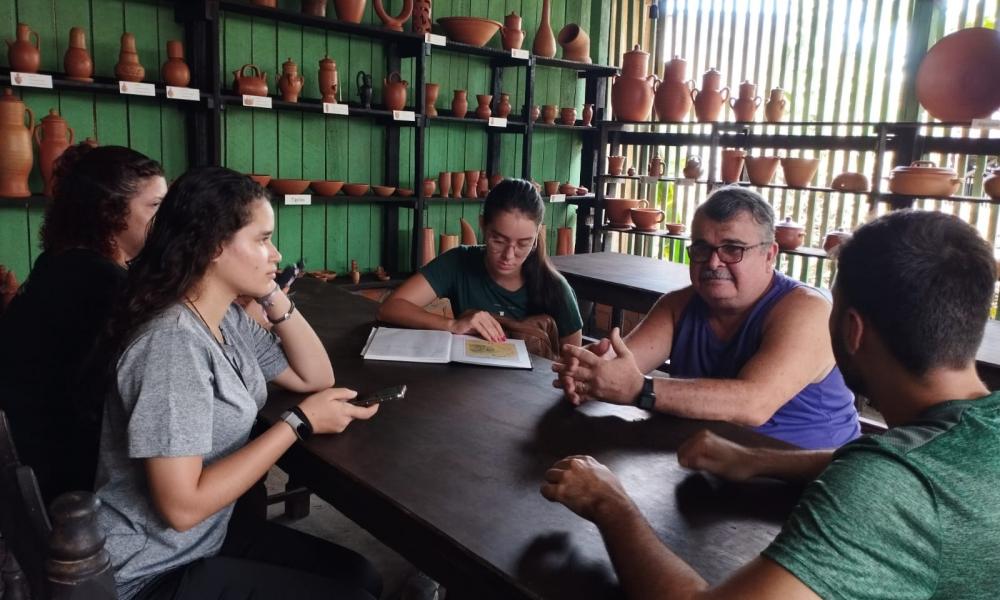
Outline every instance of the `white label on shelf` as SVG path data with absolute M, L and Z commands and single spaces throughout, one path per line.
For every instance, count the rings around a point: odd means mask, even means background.
M 1000 129 L 1000 120 L 994 119 L 974 119 L 971 124 L 971 128 L 988 129 Z
M 155 88 L 154 84 L 150 83 L 119 81 L 119 92 L 123 94 L 145 96 L 155 96 Z
M 415 121 L 415 111 L 397 110 L 393 110 L 393 119 L 396 121 L 408 121 L 412 122 Z
M 311 194 L 286 194 L 284 197 L 285 205 L 296 205 L 300 206 L 307 205 L 311 205 Z
M 447 39 L 445 36 L 431 33 L 425 33 L 425 42 L 432 45 L 443 46 L 447 46 Z
M 326 114 L 330 114 L 348 116 L 349 114 L 349 109 L 348 104 L 324 102 L 323 105 L 323 112 Z
M 652 176 L 639 176 L 640 183 L 645 184 L 656 184 L 659 178 Z
M 549 201 L 552 203 L 561 203 L 566 201 L 566 194 L 558 193 L 560 194 L 554 194 L 549 197 Z
M 272 98 L 268 96 L 262 96 L 248 95 L 244 94 L 242 97 L 242 105 L 245 107 L 250 107 L 270 109 L 272 108 Z
M 508 123 L 506 118 L 494 117 L 490 117 L 488 125 L 492 127 L 506 128 Z
M 51 89 L 53 88 L 53 81 L 51 76 L 41 74 L 16 72 L 12 71 L 10 74 L 12 85 L 18 86 Z
M 194 88 L 171 86 L 166 86 L 166 97 L 170 99 L 194 101 L 200 101 L 200 90 Z
M 513 47 L 510 51 L 511 55 L 514 59 L 526 60 L 530 60 L 530 51 L 523 49 L 513 49 Z

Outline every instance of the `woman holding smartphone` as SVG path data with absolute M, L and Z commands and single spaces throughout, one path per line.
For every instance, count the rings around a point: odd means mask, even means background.
M 370 419 L 378 407 L 362 408 L 346 402 L 357 395 L 351 390 L 335 388 L 332 365 L 317 335 L 274 281 L 279 255 L 271 240 L 275 220 L 267 192 L 244 175 L 224 168 L 212 167 L 189 171 L 171 186 L 150 229 L 144 248 L 132 263 L 124 293 L 125 302 L 113 320 L 112 346 L 118 350 L 114 378 L 105 408 L 96 491 L 102 502 L 100 517 L 114 569 L 120 599 L 253 597 L 336 598 L 378 598 L 381 582 L 365 558 L 336 545 L 261 519 L 232 518 L 234 502 L 269 470 L 295 441 L 314 433 L 341 433 L 354 419 Z M 267 397 L 268 380 L 295 392 L 312 393 L 263 433 L 248 442 L 250 430 Z M 233 302 L 241 294 L 257 298 L 273 328 L 266 332 Z

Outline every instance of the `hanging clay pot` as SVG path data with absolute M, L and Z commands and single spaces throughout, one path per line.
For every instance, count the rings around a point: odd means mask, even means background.
M 441 197 L 443 198 L 448 196 L 451 188 L 451 172 L 443 171 L 439 172 L 438 183 L 438 189 Z
M 465 172 L 461 171 L 456 171 L 451 173 L 451 197 L 456 198 L 462 198 L 463 186 L 465 182 Z
M 52 197 L 52 176 L 54 162 L 74 140 L 74 131 L 68 125 L 65 119 L 60 116 L 55 109 L 50 109 L 49 114 L 41 120 L 39 126 L 35 128 L 33 136 L 39 148 L 39 165 L 44 183 L 44 195 Z
M 683 58 L 676 56 L 665 65 L 663 81 L 657 86 L 654 101 L 657 118 L 663 122 L 683 122 L 687 120 L 692 104 L 692 91 L 694 87 L 694 80 L 685 81 L 686 73 L 686 62 Z
M 319 61 L 319 70 L 318 77 L 320 94 L 322 94 L 322 102 L 331 103 L 337 103 L 339 100 L 339 77 L 336 62 L 327 56 Z
M 771 89 L 769 99 L 765 106 L 765 118 L 770 123 L 776 123 L 781 121 L 786 110 L 787 102 L 784 96 L 784 91 L 779 87 Z
M 721 81 L 721 74 L 716 69 L 709 69 L 703 76 L 702 90 L 695 89 L 691 91 L 691 97 L 693 101 L 697 120 L 701 122 L 716 122 L 723 107 L 729 98 L 729 87 L 719 88 Z
M 308 15 L 322 17 L 326 17 L 327 0 L 302 0 L 301 5 L 301 13 Z
M 455 234 L 441 234 L 440 237 L 439 250 L 439 254 L 443 254 L 459 245 L 459 236 Z
M 584 104 L 584 108 L 582 114 L 582 126 L 590 126 L 592 122 L 594 111 L 594 106 L 592 103 Z
M 166 47 L 167 49 L 168 59 L 161 68 L 161 79 L 168 85 L 178 87 L 187 87 L 190 82 L 190 70 L 184 59 L 184 49 L 181 41 L 175 40 L 169 40 Z
M 401 79 L 399 72 L 392 72 L 388 77 L 383 79 L 383 103 L 387 110 L 403 110 L 406 104 L 407 96 L 408 82 Z
M 68 47 L 64 55 L 64 70 L 68 79 L 89 82 L 93 81 L 93 62 L 87 48 L 84 28 L 74 27 L 70 30 Z
M 621 121 L 644 121 L 649 118 L 653 102 L 655 82 L 659 80 L 654 74 L 647 74 L 649 54 L 641 50 L 638 44 L 630 51 L 625 53 L 622 63 L 622 72 L 620 76 L 616 76 L 612 89 L 612 105 L 615 118 Z
M 33 114 L 10 88 L 5 88 L 0 100 L 0 197 L 20 198 L 30 196 L 31 192 L 28 186 L 28 178 L 33 164 L 32 137 L 35 125 Z M 25 113 L 28 113 L 28 124 L 25 126 Z
M 590 39 L 586 32 L 577 24 L 572 23 L 564 26 L 559 33 L 558 40 L 563 49 L 563 59 L 566 60 L 587 63 L 591 63 L 590 52 Z
M 505 17 L 504 24 L 501 28 L 501 42 L 504 50 L 509 51 L 512 49 L 520 49 L 523 43 L 525 37 L 525 33 L 522 29 L 522 19 L 515 11 Z
M 569 255 L 573 254 L 573 229 L 570 227 L 560 227 L 557 231 L 557 239 L 556 256 Z
M 476 233 L 470 223 L 463 218 L 460 218 L 461 240 L 461 245 L 473 246 L 477 245 L 478 242 Z
M 396 31 L 403 31 L 402 25 L 411 16 L 413 9 L 413 0 L 404 0 L 402 9 L 398 15 L 394 17 L 388 14 L 382 5 L 382 0 L 374 0 L 373 6 L 376 13 L 388 29 Z
M 436 116 L 438 115 L 435 104 L 439 95 L 440 85 L 436 83 L 425 83 L 425 114 L 428 116 Z
M 478 197 L 478 182 L 480 174 L 480 170 L 468 170 L 464 172 L 465 178 L 465 186 L 461 197 L 468 198 L 474 198 Z
M 756 109 L 761 105 L 761 97 L 756 95 L 756 85 L 746 80 L 739 85 L 739 96 L 729 101 L 731 107 L 737 122 L 753 122 L 755 118 Z
M 507 93 L 501 93 L 501 98 L 497 106 L 496 116 L 502 118 L 507 118 L 510 113 L 512 109 L 509 98 L 510 95 Z
M 414 0 L 411 23 L 411 29 L 414 33 L 425 34 L 431 32 L 432 22 L 432 0 Z
M 288 102 L 297 102 L 304 83 L 304 77 L 298 73 L 298 68 L 296 63 L 290 57 L 282 65 L 282 75 L 277 83 L 282 95 L 282 100 Z
M 136 42 L 133 34 L 126 32 L 121 37 L 120 45 L 119 60 L 115 67 L 115 75 L 120 81 L 136 82 L 140 82 L 144 79 L 145 71 L 139 60 L 136 50 Z
M 482 119 L 488 119 L 491 117 L 492 113 L 490 106 L 492 99 L 492 95 L 482 94 L 478 94 L 476 97 L 478 102 L 478 106 L 475 112 L 477 118 Z
M 464 118 L 468 110 L 467 91 L 465 90 L 455 90 L 451 106 L 452 110 L 452 116 L 459 118 Z
M 532 50 L 533 54 L 548 58 L 554 57 L 556 53 L 556 41 L 550 23 L 550 0 L 543 0 L 543 3 L 540 24 L 535 36 Z
M 261 71 L 256 65 L 250 64 L 246 64 L 234 72 L 234 80 L 233 89 L 235 94 L 241 95 L 268 96 L 268 88 L 266 72 Z
M 722 149 L 721 180 L 725 183 L 729 184 L 737 182 L 743 169 L 744 161 L 747 154 L 745 150 L 739 149 Z
M 12 71 L 28 73 L 37 73 L 40 62 L 40 41 L 38 33 L 31 29 L 29 25 L 19 22 L 16 27 L 16 37 L 14 41 L 7 40 L 8 50 L 8 63 Z M 34 43 L 30 40 L 33 35 Z
M 433 228 L 428 228 L 424 227 L 422 231 L 422 249 L 420 257 L 420 263 L 422 267 L 435 258 L 435 233 Z
M 366 0 L 334 0 L 334 6 L 338 19 L 344 21 L 354 23 L 361 23 L 365 8 Z

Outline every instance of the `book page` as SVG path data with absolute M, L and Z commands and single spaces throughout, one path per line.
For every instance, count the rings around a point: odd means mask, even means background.
M 447 363 L 450 359 L 452 334 L 445 331 L 402 329 L 385 327 L 374 327 L 362 354 L 365 359 L 393 361 L 435 363 Z
M 489 342 L 480 338 L 466 335 L 454 335 L 451 346 L 451 361 L 472 364 L 513 368 L 531 368 L 530 358 L 523 340 L 509 339 L 505 342 L 497 343 Z

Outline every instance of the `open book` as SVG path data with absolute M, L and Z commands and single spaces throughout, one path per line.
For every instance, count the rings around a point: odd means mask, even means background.
M 529 354 L 523 341 L 512 339 L 499 343 L 492 343 L 477 337 L 452 334 L 446 331 L 404 329 L 374 326 L 361 353 L 365 359 L 391 361 L 434 363 L 458 362 L 479 365 L 531 369 Z

